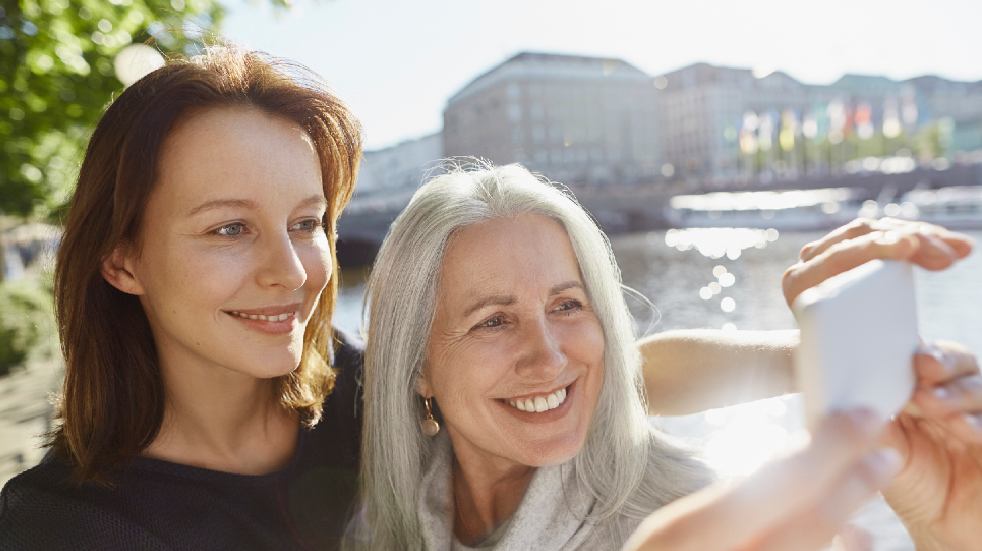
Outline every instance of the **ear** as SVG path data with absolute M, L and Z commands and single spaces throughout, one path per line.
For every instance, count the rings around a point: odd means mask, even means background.
M 415 388 L 417 393 L 424 398 L 429 398 L 433 396 L 433 393 L 427 380 L 425 374 L 421 373 L 416 380 Z
M 143 295 L 145 291 L 134 270 L 135 264 L 128 246 L 121 244 L 115 248 L 111 254 L 104 258 L 102 262 L 101 273 L 104 279 L 113 286 L 124 293 L 135 295 Z

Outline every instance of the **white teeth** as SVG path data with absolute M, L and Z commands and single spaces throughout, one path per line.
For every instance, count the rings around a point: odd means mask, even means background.
M 506 401 L 513 407 L 522 411 L 533 412 L 542 412 L 557 408 L 564 403 L 567 394 L 565 387 L 547 395 L 537 396 L 532 398 L 516 399 L 510 399 Z
M 553 409 L 557 407 L 560 403 L 558 397 L 554 393 L 549 395 L 548 395 L 547 399 L 548 403 L 548 408 Z
M 270 322 L 278 322 L 288 320 L 294 313 L 285 313 L 277 315 L 268 316 L 266 315 L 248 314 L 240 312 L 233 312 L 230 314 L 246 319 L 267 321 Z

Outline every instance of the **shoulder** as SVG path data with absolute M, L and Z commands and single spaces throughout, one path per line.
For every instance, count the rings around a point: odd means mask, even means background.
M 52 501 L 58 501 L 61 495 L 70 493 L 70 470 L 68 465 L 56 459 L 49 453 L 41 463 L 22 472 L 7 482 L 0 493 L 0 525 L 6 525 L 8 520 L 32 509 L 37 505 Z
M 331 356 L 331 364 L 336 374 L 335 387 L 325 403 L 325 411 L 332 410 L 342 407 L 347 410 L 360 401 L 361 395 L 364 345 L 360 339 L 342 330 L 335 328 L 334 333 L 332 350 L 328 351 Z M 359 418 L 357 411 L 350 412 L 354 417 Z
M 71 549 L 129 545 L 150 549 L 161 548 L 158 542 L 148 534 L 133 530 L 126 518 L 112 508 L 101 505 L 104 499 L 100 496 L 109 492 L 107 488 L 90 485 L 79 486 L 72 482 L 70 467 L 49 453 L 40 464 L 23 472 L 7 482 L 0 493 L 0 549 L 7 550 L 34 549 Z
M 360 407 L 362 393 L 363 345 L 361 341 L 352 335 L 335 327 L 332 349 L 327 351 L 331 358 L 331 363 L 336 375 L 333 389 L 324 401 L 322 426 L 326 423 L 335 429 L 343 427 L 359 431 L 361 422 Z
M 312 446 L 311 450 L 319 449 L 328 456 L 327 462 L 334 465 L 341 465 L 357 468 L 361 441 L 362 362 L 364 346 L 360 340 L 351 334 L 334 328 L 333 350 L 329 351 L 336 374 L 334 389 L 325 399 L 321 420 L 313 430 L 310 441 Z
M 339 375 L 349 372 L 357 371 L 360 373 L 363 361 L 364 347 L 364 342 L 358 337 L 344 330 L 335 327 L 333 331 L 333 350 L 329 352 L 332 354 L 332 365 L 340 372 Z

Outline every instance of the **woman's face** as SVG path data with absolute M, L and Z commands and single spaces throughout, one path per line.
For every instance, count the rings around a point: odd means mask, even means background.
M 258 379 L 286 375 L 299 365 L 305 327 L 332 272 L 329 245 L 322 223 L 326 205 L 318 157 L 309 137 L 294 123 L 251 107 L 222 107 L 196 112 L 181 120 L 165 141 L 160 159 L 158 181 L 146 207 L 140 235 L 141 250 L 124 253 L 131 288 L 122 290 L 139 295 L 154 335 L 157 350 L 163 364 L 178 366 L 181 370 L 218 368 Z
M 459 460 L 469 457 L 533 466 L 562 463 L 579 452 L 584 442 L 602 385 L 605 340 L 601 326 L 589 303 L 571 243 L 562 225 L 542 215 L 524 215 L 471 225 L 456 233 L 449 243 L 441 270 L 436 312 L 427 352 L 427 360 L 418 390 L 425 396 L 434 395 Z

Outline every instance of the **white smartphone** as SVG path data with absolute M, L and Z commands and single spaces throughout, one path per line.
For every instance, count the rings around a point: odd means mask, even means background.
M 877 412 L 881 418 L 888 419 L 903 408 L 915 389 L 916 379 L 913 367 L 913 355 L 920 344 L 912 266 L 905 262 L 875 260 L 833 277 L 802 293 L 794 302 L 792 308 L 801 332 L 801 341 L 794 358 L 797 382 L 803 393 L 806 421 L 811 429 L 827 413 L 838 410 L 865 407 Z

